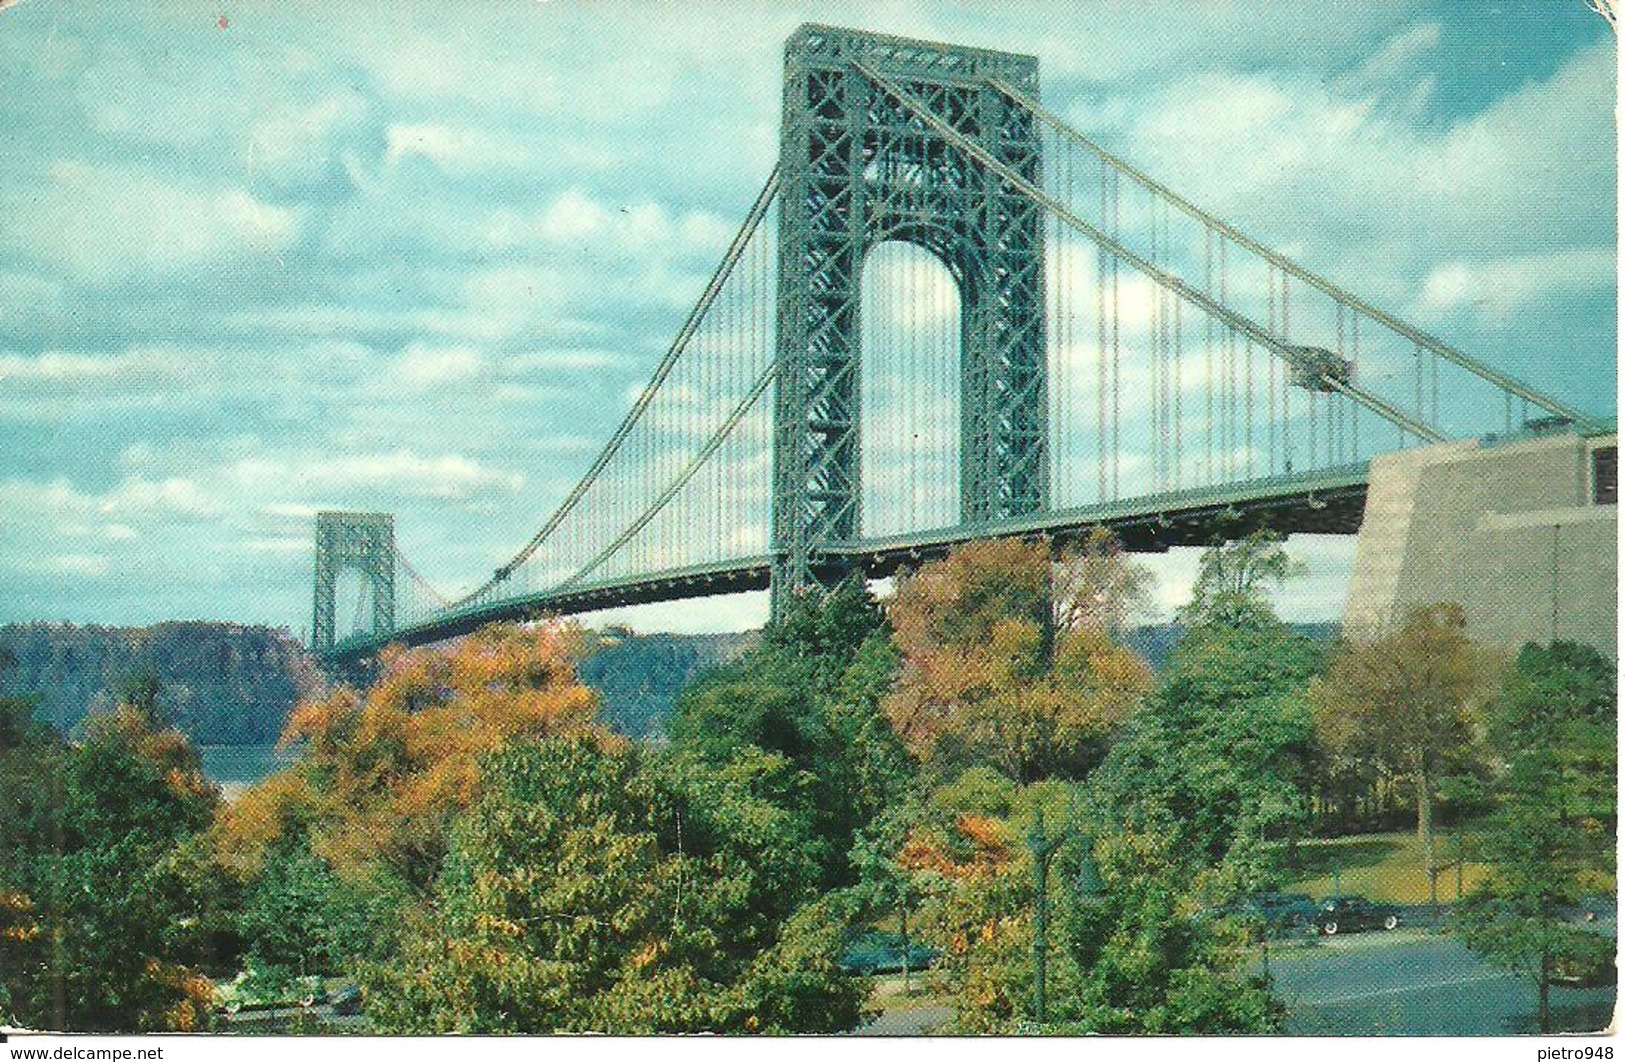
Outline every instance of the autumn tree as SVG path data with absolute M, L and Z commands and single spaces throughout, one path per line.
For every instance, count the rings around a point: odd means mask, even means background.
M 511 739 L 581 731 L 594 725 L 596 695 L 576 681 L 574 666 L 583 645 L 573 627 L 490 626 L 471 634 L 451 649 L 387 650 L 376 682 L 365 692 L 343 687 L 298 706 L 290 717 L 283 742 L 304 747 L 291 778 L 272 777 L 257 796 L 271 797 L 274 807 L 252 797 L 230 811 L 220 838 L 224 851 L 253 864 L 256 848 L 276 838 L 289 819 L 307 819 L 314 850 L 341 872 L 381 867 L 415 888 L 427 887 L 443 855 L 450 818 L 477 796 L 480 757 Z
M 1045 543 L 999 540 L 970 543 L 900 579 L 888 610 L 903 663 L 895 689 L 885 702 L 886 715 L 910 751 L 943 778 L 978 763 L 988 763 L 1020 782 L 1052 776 L 1082 777 L 1103 757 L 1109 735 L 1135 707 L 1149 684 L 1148 667 L 1114 637 L 1144 594 L 1145 580 L 1137 567 L 1098 538 L 1088 549 L 1053 564 Z
M 1154 581 L 1150 570 L 1127 557 L 1119 541 L 1106 529 L 1096 527 L 1086 533 L 1078 543 L 1065 549 L 1050 567 L 1051 597 L 1054 624 L 1061 631 L 1094 630 L 1120 641 L 1126 631 L 1149 608 Z
M 1394 774 L 1410 777 L 1415 790 L 1417 834 L 1424 848 L 1431 892 L 1436 889 L 1437 864 L 1434 821 L 1439 782 L 1452 765 L 1466 755 L 1481 725 L 1485 703 L 1494 693 L 1500 666 L 1492 654 L 1468 638 L 1463 610 L 1455 604 L 1437 604 L 1412 609 L 1401 622 L 1367 637 L 1353 636 L 1337 650 L 1314 696 L 1316 727 L 1324 742 L 1337 753 L 1372 760 Z
M 1560 641 L 1548 647 L 1528 645 L 1521 651 L 1488 715 L 1488 743 L 1496 759 L 1492 789 L 1495 807 L 1482 832 L 1480 846 L 1490 876 L 1459 905 L 1453 925 L 1467 944 L 1490 961 L 1526 978 L 1537 989 L 1539 1031 L 1552 1032 L 1550 988 L 1560 969 L 1599 969 L 1613 960 L 1613 937 L 1568 920 L 1586 894 L 1613 891 L 1617 820 L 1617 698 L 1613 664 L 1594 649 Z
M 597 698 L 575 680 L 574 665 L 582 642 L 573 627 L 488 626 L 449 648 L 386 652 L 378 680 L 365 692 L 342 687 L 296 706 L 283 740 L 303 748 L 297 763 L 264 779 L 223 809 L 210 836 L 215 860 L 236 884 L 240 929 L 249 962 L 289 973 L 338 973 L 357 959 L 389 955 L 401 923 L 398 911 L 431 888 L 444 857 L 453 823 L 480 793 L 480 761 L 511 741 L 592 730 Z

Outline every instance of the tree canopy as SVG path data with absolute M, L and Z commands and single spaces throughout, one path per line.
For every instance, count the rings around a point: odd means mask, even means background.
M 1484 707 L 1496 691 L 1500 660 L 1470 639 L 1463 610 L 1455 604 L 1437 604 L 1413 609 L 1399 623 L 1371 634 L 1350 637 L 1335 654 L 1315 694 L 1317 726 L 1327 745 L 1343 755 L 1372 759 L 1390 772 L 1411 778 L 1415 789 L 1417 833 L 1424 845 L 1430 876 L 1436 872 L 1434 813 L 1440 779 L 1468 755 L 1482 728 Z
M 644 762 L 637 749 L 586 735 L 514 744 L 487 762 L 481 796 L 456 830 L 450 855 L 430 903 L 413 921 L 400 954 L 367 974 L 368 1010 L 381 1030 L 413 1033 L 590 1031 L 629 1034 L 661 1032 L 836 1031 L 856 1023 L 862 993 L 836 966 L 845 920 L 836 899 L 818 900 L 804 842 L 807 826 L 777 802 L 779 777 L 771 756 L 753 765 L 736 760 L 721 774 L 696 774 Z
M 0 1010 L 22 1026 L 99 1032 L 193 1030 L 208 1026 L 213 991 L 203 972 L 211 957 L 212 885 L 196 839 L 215 813 L 219 792 L 203 778 L 196 753 L 178 732 L 158 726 L 157 689 L 148 687 L 152 697 L 88 720 L 84 742 L 71 746 L 47 729 L 17 723 L 16 704 L 0 712 L 7 740 L 0 747 Z
M 1490 867 L 1490 877 L 1470 894 L 1453 921 L 1466 943 L 1491 961 L 1527 978 L 1537 988 L 1540 1031 L 1551 1031 L 1550 987 L 1561 970 L 1599 969 L 1613 960 L 1614 940 L 1573 919 L 1585 895 L 1614 890 L 1617 816 L 1616 696 L 1613 663 L 1587 647 L 1559 641 L 1547 647 L 1528 645 L 1520 652 L 1489 712 L 1488 737 L 1497 762 L 1492 791 L 1496 803 L 1480 839 L 1481 854 Z
M 381 872 L 413 889 L 427 889 L 443 857 L 452 818 L 478 796 L 479 757 L 516 738 L 580 732 L 594 727 L 595 695 L 575 679 L 574 666 L 581 643 L 573 628 L 545 625 L 532 627 L 492 626 L 473 633 L 450 650 L 386 650 L 379 679 L 364 693 L 344 686 L 298 705 L 290 718 L 283 742 L 302 747 L 299 764 L 262 782 L 227 810 L 216 833 L 222 857 L 248 873 L 258 869 L 268 848 L 280 842 L 304 843 L 342 874 L 361 879 Z
M 893 727 L 913 755 L 943 780 L 972 765 L 987 764 L 1022 783 L 1052 776 L 1080 778 L 1102 760 L 1111 732 L 1134 710 L 1151 682 L 1147 665 L 1113 638 L 1115 629 L 1132 610 L 1145 582 L 1129 559 L 1096 541 L 1093 549 L 1054 566 L 1066 574 L 1054 576 L 1047 544 L 995 539 L 966 545 L 902 578 L 888 609 L 903 667 L 884 707 Z M 1070 589 L 1057 628 L 1054 592 L 1058 580 Z

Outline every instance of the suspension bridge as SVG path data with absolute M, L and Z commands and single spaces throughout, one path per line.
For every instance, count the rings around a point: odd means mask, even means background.
M 457 596 L 436 592 L 398 551 L 389 514 L 330 512 L 317 517 L 313 649 L 335 665 L 365 659 L 387 643 L 424 644 L 468 632 L 487 622 L 770 588 L 776 612 L 799 590 L 861 572 L 878 578 L 977 538 L 1042 535 L 1058 542 L 1107 526 L 1132 550 L 1157 551 L 1265 530 L 1353 534 L 1362 524 L 1372 457 L 1394 451 L 1560 424 L 1583 434 L 1594 427 L 1580 411 L 1496 370 L 1256 241 L 1080 132 L 1040 103 L 1036 58 L 806 25 L 787 41 L 780 158 L 641 393 L 589 467 L 529 540 L 481 585 Z M 337 585 L 344 572 L 358 573 L 355 625 L 338 630 Z

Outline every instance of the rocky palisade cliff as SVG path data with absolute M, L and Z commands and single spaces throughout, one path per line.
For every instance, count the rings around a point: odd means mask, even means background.
M 201 746 L 263 746 L 275 743 L 296 700 L 321 689 L 325 680 L 308 652 L 286 630 L 211 622 L 168 622 L 138 629 L 38 622 L 0 626 L 0 694 L 33 698 L 36 717 L 71 735 L 88 713 L 110 709 L 129 681 L 150 670 L 161 682 L 163 702 L 177 726 Z M 580 664 L 581 680 L 601 692 L 603 721 L 635 739 L 659 734 L 679 692 L 697 673 L 737 658 L 756 637 L 755 633 L 706 635 L 634 634 L 623 628 L 610 628 L 591 636 L 589 655 Z
M 0 693 L 34 698 L 36 717 L 71 735 L 87 713 L 109 709 L 130 680 L 150 670 L 162 686 L 161 702 L 175 724 L 199 745 L 266 745 L 276 742 L 294 702 L 323 685 L 312 658 L 287 630 L 213 622 L 168 622 L 136 629 L 41 622 L 0 627 Z

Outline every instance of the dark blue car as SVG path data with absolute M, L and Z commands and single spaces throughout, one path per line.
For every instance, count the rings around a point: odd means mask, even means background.
M 865 975 L 902 972 L 904 965 L 903 939 L 900 934 L 878 931 L 869 931 L 855 938 L 847 947 L 840 962 L 841 968 L 847 972 Z M 910 970 L 923 970 L 934 964 L 939 956 L 939 950 L 912 940 L 907 947 L 907 965 Z

